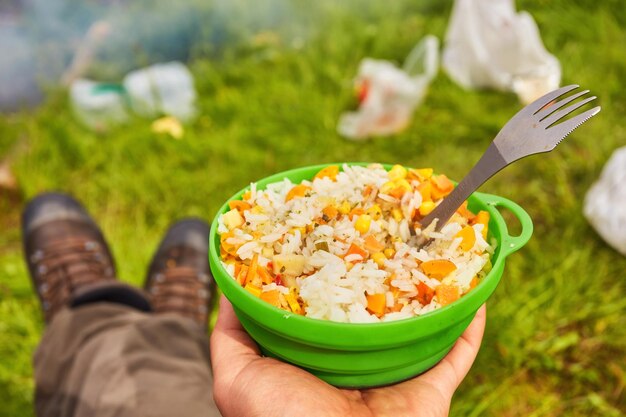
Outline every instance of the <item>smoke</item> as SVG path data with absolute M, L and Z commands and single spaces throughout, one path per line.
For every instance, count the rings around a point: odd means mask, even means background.
M 77 78 L 86 77 L 101 81 L 119 82 L 126 72 L 155 63 L 175 60 L 186 61 L 194 56 L 210 56 L 218 60 L 222 49 L 247 41 L 256 32 L 273 29 L 293 20 L 296 10 L 291 2 L 284 0 L 182 0 L 178 1 L 164 0 L 3 0 L 0 4 L 0 111 L 11 111 L 35 105 L 43 98 L 42 90 L 49 86 L 67 85 Z

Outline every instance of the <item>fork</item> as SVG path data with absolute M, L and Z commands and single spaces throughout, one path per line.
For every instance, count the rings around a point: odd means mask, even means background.
M 564 108 L 568 104 L 586 95 L 590 90 L 582 91 L 554 102 L 559 98 L 579 87 L 578 85 L 569 85 L 553 91 L 541 97 L 525 107 L 505 124 L 480 159 L 465 178 L 458 185 L 437 207 L 420 222 L 423 230 L 427 227 L 436 219 L 435 231 L 439 231 L 467 198 L 479 187 L 496 173 L 508 165 L 524 157 L 534 154 L 548 152 L 552 150 L 568 135 L 579 126 L 595 115 L 601 110 L 600 105 L 567 120 L 557 124 L 562 119 L 596 98 L 592 96 L 576 102 Z

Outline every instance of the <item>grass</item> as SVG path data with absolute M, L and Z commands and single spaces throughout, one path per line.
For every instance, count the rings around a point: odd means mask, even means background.
M 509 93 L 464 91 L 441 72 L 432 84 L 424 103 L 415 113 L 411 127 L 398 135 L 360 143 L 345 141 L 334 132 L 339 113 L 354 105 L 351 81 L 361 58 L 368 56 L 400 62 L 419 38 L 428 32 L 443 38 L 451 6 L 450 2 L 335 2 L 324 0 L 313 3 L 265 1 L 249 7 L 242 1 L 210 6 L 199 17 L 221 22 L 223 32 L 201 28 L 194 34 L 189 63 L 198 87 L 200 116 L 186 131 L 183 141 L 151 133 L 148 120 L 136 120 L 105 133 L 93 133 L 80 126 L 73 117 L 65 93 L 54 89 L 40 108 L 0 117 L 0 156 L 10 154 L 19 183 L 19 193 L 0 195 L 0 416 L 32 415 L 33 378 L 30 359 L 44 328 L 21 255 L 19 215 L 23 202 L 43 190 L 62 190 L 76 195 L 99 221 L 112 246 L 121 279 L 139 285 L 151 255 L 169 222 L 191 214 L 210 220 L 223 200 L 251 181 L 288 168 L 333 161 L 373 161 L 431 167 L 460 179 L 479 157 L 502 125 L 521 107 L 515 97 Z M 626 145 L 624 86 L 626 82 L 626 10 L 619 1 L 546 1 L 520 1 L 518 6 L 534 15 L 547 48 L 559 58 L 563 69 L 563 84 L 578 83 L 598 94 L 603 112 L 564 141 L 554 152 L 522 160 L 491 179 L 481 190 L 514 199 L 528 211 L 536 224 L 534 236 L 525 248 L 508 259 L 503 280 L 488 305 L 488 325 L 479 358 L 453 400 L 453 416 L 616 416 L 626 414 L 626 306 L 624 274 L 626 259 L 603 243 L 581 215 L 584 196 L 614 148 Z M 218 16 L 242 16 L 232 20 L 214 19 Z

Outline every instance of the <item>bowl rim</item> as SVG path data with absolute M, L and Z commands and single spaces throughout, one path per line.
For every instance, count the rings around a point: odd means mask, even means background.
M 493 268 L 479 283 L 476 287 L 455 302 L 418 316 L 386 322 L 366 323 L 347 323 L 311 318 L 282 310 L 249 293 L 234 280 L 222 265 L 218 249 L 219 237 L 217 231 L 218 219 L 221 214 L 227 211 L 229 202 L 240 198 L 250 188 L 250 184 L 231 196 L 218 210 L 211 225 L 209 240 L 209 259 L 212 272 L 219 287 L 232 304 L 238 314 L 246 314 L 259 326 L 293 340 L 312 342 L 322 345 L 331 345 L 335 344 L 317 333 L 331 331 L 341 339 L 370 336 L 375 332 L 395 333 L 394 339 L 399 343 L 403 343 L 438 332 L 442 326 L 446 328 L 475 313 L 482 304 L 491 296 L 501 277 L 506 257 L 523 246 L 530 237 L 532 230 L 532 221 L 529 230 L 525 231 L 524 236 L 510 237 L 503 217 L 496 207 L 498 202 L 506 201 L 523 212 L 530 221 L 528 214 L 516 204 L 502 197 L 476 192 L 468 198 L 470 205 L 479 205 L 490 213 L 490 235 L 499 241 L 491 258 Z M 342 162 L 306 166 L 283 171 L 263 178 L 255 182 L 259 189 L 263 189 L 267 184 L 295 177 L 309 179 L 318 171 L 330 165 L 367 166 L 374 162 Z M 508 241 L 515 241 L 515 247 L 503 249 Z M 387 171 L 393 164 L 381 164 Z M 398 333 L 399 327 L 407 331 Z M 493 234 L 495 224 L 497 233 Z

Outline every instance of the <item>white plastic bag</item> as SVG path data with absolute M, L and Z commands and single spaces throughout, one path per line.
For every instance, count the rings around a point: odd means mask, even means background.
M 622 254 L 626 256 L 626 146 L 615 151 L 605 166 L 598 181 L 592 185 L 586 195 L 584 203 L 584 215 L 602 238 L 610 245 Z
M 442 59 L 442 65 L 450 77 L 465 88 L 491 88 L 515 92 L 523 103 L 527 104 L 550 91 L 558 88 L 561 77 L 561 68 L 558 60 L 544 49 L 537 26 L 531 16 L 525 12 L 516 13 L 514 0 L 455 0 L 451 17 L 446 36 L 446 42 Z
M 70 98 L 74 112 L 79 119 L 87 126 L 94 130 L 101 131 L 106 130 L 112 126 L 123 122 L 127 120 L 128 116 L 125 104 L 123 88 L 118 85 L 100 83 L 84 79 L 79 79 L 72 82 L 70 86 Z
M 439 42 L 436 37 L 428 35 L 409 54 L 402 69 L 387 61 L 367 58 L 362 60 L 355 81 L 355 85 L 359 93 L 360 104 L 357 111 L 345 113 L 340 116 L 338 131 L 344 137 L 355 140 L 362 140 L 375 135 L 388 135 L 398 132 L 408 125 L 414 110 L 421 101 L 425 94 L 429 83 L 436 74 L 438 69 L 438 54 Z
M 196 113 L 195 105 L 196 93 L 194 88 L 192 75 L 185 65 L 179 62 L 162 63 L 131 72 L 124 79 L 123 84 L 133 111 L 139 115 L 150 118 L 163 115 L 173 116 L 183 122 L 189 121 L 195 117 Z

